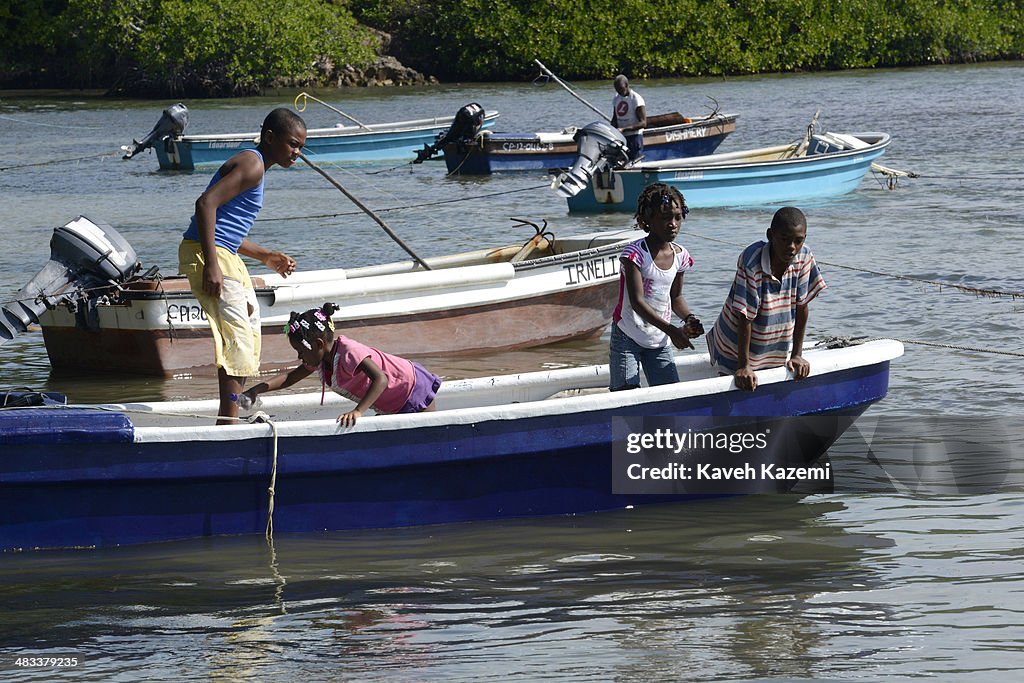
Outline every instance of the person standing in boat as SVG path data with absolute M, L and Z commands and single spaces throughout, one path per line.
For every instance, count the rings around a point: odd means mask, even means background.
M 643 132 L 647 124 L 645 101 L 641 95 L 631 88 L 627 76 L 620 74 L 614 78 L 613 83 L 616 93 L 613 99 L 613 114 L 611 120 L 611 125 L 617 128 L 624 134 L 627 144 L 627 152 L 630 160 L 637 160 L 643 153 Z
M 241 403 L 243 408 L 251 407 L 259 394 L 289 387 L 315 372 L 319 372 L 322 386 L 356 402 L 355 408 L 339 415 L 337 421 L 344 426 L 352 426 L 371 407 L 379 414 L 414 413 L 435 410 L 435 397 L 442 380 L 417 363 L 379 350 L 335 333 L 331 316 L 339 309 L 335 303 L 325 303 L 321 308 L 308 310 L 302 313 L 292 312 L 286 329 L 289 342 L 298 355 L 300 365 L 289 371 L 257 384 L 243 393 Z
M 674 188 L 662 183 L 655 183 L 645 188 L 639 196 L 635 215 L 638 227 L 646 231 L 648 236 L 626 245 L 620 257 L 620 284 L 619 299 L 613 314 L 610 345 L 610 391 L 639 388 L 641 367 L 651 387 L 680 381 L 670 343 L 679 349 L 694 348 L 690 340 L 704 333 L 701 322 L 690 310 L 682 292 L 684 272 L 693 266 L 694 260 L 686 249 L 674 242 L 688 210 L 682 195 Z M 672 325 L 672 313 L 679 317 L 683 324 Z
M 757 386 L 756 370 L 785 365 L 798 381 L 810 375 L 810 364 L 801 354 L 809 313 L 808 304 L 827 287 L 811 252 L 806 245 L 807 221 L 802 211 L 794 207 L 783 207 L 775 213 L 766 234 L 768 241 L 758 241 L 748 246 L 739 257 L 734 282 L 714 327 L 706 338 L 712 364 L 720 373 L 734 375 L 736 388 L 753 391 Z
M 234 155 L 220 167 L 195 203 L 195 213 L 179 247 L 179 268 L 188 278 L 191 289 L 208 317 L 213 334 L 220 400 L 218 425 L 235 423 L 238 413 L 238 398 L 246 378 L 258 374 L 261 354 L 261 340 L 259 307 L 250 277 L 240 255 L 255 259 L 285 277 L 294 271 L 296 263 L 289 255 L 256 245 L 247 238 L 263 203 L 265 171 L 276 164 L 286 168 L 293 165 L 306 139 L 306 125 L 301 117 L 285 108 L 272 110 L 263 123 L 257 148 L 244 150 Z

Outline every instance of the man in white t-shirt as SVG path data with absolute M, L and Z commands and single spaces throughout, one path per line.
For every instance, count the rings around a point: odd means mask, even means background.
M 643 131 L 647 125 L 645 102 L 641 95 L 630 88 L 628 78 L 624 75 L 620 74 L 615 77 L 613 84 L 617 94 L 613 99 L 613 115 L 611 119 L 611 124 L 620 130 L 625 136 L 627 143 L 627 151 L 630 159 L 635 160 L 643 154 Z

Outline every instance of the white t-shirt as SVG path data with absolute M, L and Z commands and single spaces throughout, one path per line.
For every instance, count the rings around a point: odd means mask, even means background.
M 625 96 L 616 94 L 613 100 L 613 109 L 616 119 L 617 127 L 621 128 L 635 125 L 639 120 L 636 111 L 638 107 L 645 106 L 645 101 L 635 90 L 631 88 L 629 94 Z
M 686 249 L 680 245 L 672 243 L 675 256 L 674 264 L 669 269 L 662 269 L 655 263 L 644 238 L 631 243 L 625 247 L 619 258 L 633 262 L 640 270 L 643 286 L 642 295 L 650 307 L 665 321 L 671 320 L 671 288 L 677 274 L 690 269 L 694 263 L 693 259 Z M 620 272 L 620 287 L 619 300 L 613 315 L 614 323 L 640 346 L 653 349 L 666 346 L 669 342 L 668 334 L 646 322 L 634 311 L 625 286 L 625 274 Z

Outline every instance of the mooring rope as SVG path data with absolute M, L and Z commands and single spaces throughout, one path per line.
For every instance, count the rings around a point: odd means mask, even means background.
M 271 427 L 271 439 L 272 455 L 270 481 L 268 491 L 267 522 L 265 532 L 265 536 L 269 543 L 273 543 L 273 518 L 275 503 L 276 485 L 278 468 L 279 442 L 278 428 L 276 422 L 264 412 L 260 411 L 248 417 L 246 421 L 250 423 L 265 423 Z
M 337 171 L 351 178 L 355 183 L 364 188 L 369 188 L 377 192 L 397 201 L 399 197 L 393 193 L 382 188 L 377 184 L 371 184 L 362 176 L 370 174 L 357 173 L 343 165 L 342 162 L 334 160 L 320 160 L 315 153 L 306 155 L 303 151 L 300 156 L 312 169 L 320 172 L 319 166 L 328 167 Z
M 24 168 L 44 166 L 100 158 L 108 156 L 115 157 L 120 155 L 120 151 L 116 152 L 107 152 L 79 157 L 52 160 L 41 162 L 37 162 L 25 164 L 0 167 L 0 171 L 15 170 Z
M 379 213 L 428 207 L 433 206 L 451 204 L 456 202 L 471 201 L 522 192 L 534 192 L 541 189 L 549 189 L 549 184 L 537 186 L 462 197 L 458 197 L 417 204 L 405 205 L 373 209 Z M 361 210 L 328 214 L 320 214 L 300 216 L 280 217 L 257 219 L 257 222 L 270 222 L 300 220 L 327 219 L 362 214 Z
M 52 124 L 21 119 L 7 115 L 0 115 L 0 119 L 22 124 L 42 127 L 55 128 L 67 130 L 107 130 L 108 126 L 85 126 L 78 124 L 74 125 Z
M 1014 180 L 1024 180 L 1024 175 L 1010 175 L 988 176 L 954 175 L 940 175 L 920 174 L 915 177 L 923 179 L 943 179 L 966 180 L 989 180 L 993 181 Z
M 886 340 L 894 340 L 905 344 L 925 346 L 929 347 L 986 354 L 992 354 L 1024 358 L 1024 353 L 1018 352 L 943 343 L 920 340 L 903 339 L 887 336 L 861 336 L 857 337 L 845 336 L 830 336 L 817 341 L 814 345 L 830 349 L 843 348 L 873 341 Z
M 978 296 L 999 297 L 1010 297 L 1011 299 L 1024 298 L 1024 292 L 1016 292 L 982 288 L 975 287 L 953 283 L 926 279 L 913 276 L 890 273 L 817 259 L 817 263 L 829 266 L 877 276 L 935 286 L 941 289 L 949 288 Z M 693 232 L 687 231 L 687 235 L 714 242 L 744 249 L 746 245 Z

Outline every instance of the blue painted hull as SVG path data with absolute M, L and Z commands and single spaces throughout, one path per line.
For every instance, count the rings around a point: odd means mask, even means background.
M 645 186 L 658 182 L 673 186 L 682 193 L 691 208 L 700 208 L 775 204 L 828 197 L 849 193 L 856 189 L 875 161 L 883 155 L 889 139 L 886 135 L 883 141 L 863 149 L 824 152 L 793 159 L 757 162 L 672 164 L 660 167 L 643 165 L 639 168 L 600 173 L 591 179 L 589 186 L 574 196 L 566 199 L 570 212 L 635 211 L 637 198 Z M 714 161 L 715 154 L 703 161 Z
M 581 513 L 704 496 L 701 492 L 666 495 L 619 494 L 613 491 L 613 420 L 629 416 L 699 416 L 736 419 L 751 429 L 766 428 L 789 416 L 819 415 L 835 418 L 824 431 L 788 450 L 800 465 L 813 463 L 861 412 L 887 393 L 890 364 L 887 360 L 793 381 L 764 385 L 755 392 L 725 391 L 713 394 L 643 401 L 645 389 L 632 392 L 639 400 L 600 410 L 537 411 L 529 417 L 478 419 L 400 429 L 281 437 L 277 443 L 278 470 L 272 523 L 276 533 L 417 525 L 534 515 Z M 0 550 L 115 545 L 224 534 L 263 533 L 267 522 L 268 488 L 273 460 L 273 440 L 265 437 L 203 442 L 137 442 L 117 416 L 101 415 L 91 442 L 59 438 L 60 428 L 41 424 L 50 436 L 17 428 L 51 416 L 53 412 L 0 413 L 0 440 L 5 454 L 0 464 L 0 484 L 4 513 L 0 526 Z
M 450 145 L 444 149 L 444 158 L 450 175 L 486 175 L 494 173 L 529 171 L 541 171 L 571 167 L 577 156 L 576 148 L 562 151 L 552 148 L 550 152 L 539 152 L 540 147 L 530 147 L 518 152 L 517 146 L 533 144 L 521 142 L 522 138 L 519 134 L 506 134 L 496 133 L 489 137 L 489 145 L 509 147 L 500 151 L 492 151 L 478 146 Z M 661 144 L 645 145 L 644 154 L 646 160 L 663 161 L 686 157 L 712 154 L 725 139 L 726 134 Z
M 412 160 L 424 145 L 433 143 L 438 135 L 447 131 L 452 119 L 447 117 L 430 120 L 371 125 L 369 131 L 352 126 L 309 130 L 303 152 L 314 161 L 331 162 L 355 162 Z M 199 166 L 212 166 L 222 164 L 238 151 L 255 148 L 256 133 L 241 135 L 202 135 L 173 137 L 154 144 L 160 170 L 191 170 Z M 493 126 L 498 113 L 488 112 L 484 122 L 484 128 Z
M 493 173 L 564 169 L 572 166 L 577 156 L 576 142 L 569 135 L 516 133 L 492 133 L 478 138 L 475 144 L 449 144 L 444 149 L 444 159 L 450 175 L 485 175 Z M 714 119 L 646 129 L 644 136 L 644 160 L 654 162 L 712 154 L 735 128 L 736 116 L 719 116 Z

